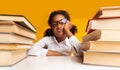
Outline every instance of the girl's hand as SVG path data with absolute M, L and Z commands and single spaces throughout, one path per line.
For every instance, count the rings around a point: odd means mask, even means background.
M 68 20 L 64 27 L 65 30 L 70 30 L 72 27 L 72 23 L 69 21 Z
M 72 27 L 73 26 L 71 22 L 70 21 L 66 21 L 68 22 L 64 25 L 64 32 L 67 36 L 69 39 L 72 35 L 73 37 L 73 35 L 70 30 Z

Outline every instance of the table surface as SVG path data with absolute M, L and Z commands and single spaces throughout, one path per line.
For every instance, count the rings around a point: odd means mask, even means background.
M 32 56 L 28 56 L 28 57 L 24 59 L 18 63 L 12 66 L 8 67 L 0 67 L 0 70 L 120 70 L 120 67 L 116 67 L 102 66 L 88 65 L 82 64 L 81 61 L 80 57 L 70 56 L 52 56 L 40 57 Z

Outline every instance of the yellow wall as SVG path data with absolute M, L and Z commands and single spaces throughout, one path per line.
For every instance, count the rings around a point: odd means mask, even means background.
M 72 20 L 73 24 L 77 25 L 78 29 L 78 33 L 76 35 L 80 41 L 83 35 L 84 37 L 85 33 L 85 30 L 87 23 L 88 20 L 93 17 L 96 12 L 98 11 L 99 7 L 104 6 L 119 6 L 120 4 L 120 0 L 1 0 L 0 3 L 0 14 L 17 14 L 26 16 L 35 27 L 36 27 L 37 31 L 37 39 L 34 41 L 38 41 L 41 37 L 42 39 L 43 34 L 46 29 L 47 27 L 48 29 L 47 20 L 49 15 L 51 11 L 59 9 L 63 9 L 68 11 L 69 12 L 71 17 L 71 22 Z

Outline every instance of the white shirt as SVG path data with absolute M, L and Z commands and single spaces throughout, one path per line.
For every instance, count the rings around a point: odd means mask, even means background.
M 78 39 L 74 36 L 70 37 L 68 40 L 67 36 L 65 40 L 58 43 L 58 42 L 54 36 L 47 36 L 43 38 L 33 45 L 33 47 L 28 51 L 28 55 L 33 55 L 42 56 L 46 56 L 48 50 L 50 50 L 57 51 L 66 55 L 70 55 L 69 54 L 72 50 L 74 54 L 75 53 L 78 57 L 80 54 L 80 50 L 81 52 L 80 47 L 81 45 Z M 46 45 L 47 49 L 44 48 Z

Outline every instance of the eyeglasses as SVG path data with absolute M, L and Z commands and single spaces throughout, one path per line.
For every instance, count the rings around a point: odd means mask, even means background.
M 62 19 L 58 21 L 55 21 L 51 23 L 51 26 L 58 26 L 58 24 L 61 24 L 62 25 L 66 23 L 67 21 L 67 19 L 65 18 Z

